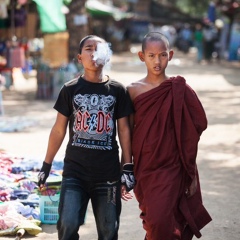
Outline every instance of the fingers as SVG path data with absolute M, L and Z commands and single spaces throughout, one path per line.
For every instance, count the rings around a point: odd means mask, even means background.
M 133 198 L 133 195 L 129 193 L 125 194 L 124 196 L 123 193 L 121 198 L 125 201 L 127 201 Z
M 122 184 L 121 191 L 121 198 L 125 201 L 127 201 L 133 198 L 133 195 L 130 193 L 126 191 L 126 187 L 123 185 Z
M 46 185 L 41 183 L 40 185 L 39 183 L 39 187 L 40 191 L 44 190 L 45 187 L 46 189 Z

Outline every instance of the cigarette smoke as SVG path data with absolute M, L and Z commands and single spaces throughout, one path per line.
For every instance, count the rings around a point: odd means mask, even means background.
M 97 49 L 94 53 L 93 55 L 93 59 L 96 63 L 97 66 L 102 65 L 104 66 L 105 65 L 109 62 L 112 55 L 112 50 L 110 48 L 109 43 L 98 43 L 97 45 Z

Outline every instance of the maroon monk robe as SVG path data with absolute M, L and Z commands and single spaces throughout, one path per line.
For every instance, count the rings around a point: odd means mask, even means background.
M 193 233 L 197 238 L 201 237 L 200 229 L 210 222 L 211 218 L 202 203 L 202 199 L 196 163 L 196 159 L 199 139 L 201 134 L 207 127 L 207 119 L 203 108 L 196 94 L 186 83 L 184 78 L 179 76 L 165 81 L 159 86 L 136 97 L 134 101 L 135 113 L 135 123 L 133 133 L 133 144 L 132 144 L 134 163 L 134 172 L 136 180 L 136 184 L 134 192 L 139 203 L 139 207 L 142 211 L 141 216 L 146 234 L 146 240 L 172 240 L 179 239 L 188 240 L 192 239 Z M 186 190 L 190 185 L 195 176 L 198 181 L 198 185 L 197 192 L 191 197 L 187 198 Z

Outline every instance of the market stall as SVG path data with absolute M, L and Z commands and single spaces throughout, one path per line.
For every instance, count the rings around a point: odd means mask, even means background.
M 40 168 L 40 161 L 26 158 L 18 157 L 0 150 L 0 236 L 11 235 L 22 236 L 26 232 L 31 235 L 36 235 L 42 231 L 41 224 L 56 224 L 58 219 L 58 209 L 60 190 L 61 190 L 60 186 L 62 178 L 62 163 L 57 161 L 53 167 L 46 184 L 46 187 L 40 190 L 37 186 L 37 175 Z
M 0 20 L 0 72 L 1 76 L 5 78 L 5 86 L 8 90 L 14 84 L 13 71 L 14 68 L 20 68 L 24 71 L 29 71 L 30 67 L 29 42 L 30 39 L 36 37 L 37 14 L 30 9 L 27 0 L 9 0 L 1 3 Z

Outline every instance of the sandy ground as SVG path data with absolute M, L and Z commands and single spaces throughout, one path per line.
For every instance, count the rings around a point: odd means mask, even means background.
M 240 72 L 240 65 L 235 65 L 224 62 L 208 64 L 204 63 L 199 65 L 195 62 L 194 53 L 187 55 L 177 53 L 171 62 L 167 71 L 169 75 L 182 75 L 197 93 L 206 111 L 209 123 L 208 128 L 203 134 L 199 146 L 199 151 L 197 160 L 199 169 L 204 204 L 213 218 L 212 222 L 201 231 L 204 240 L 240 240 L 240 193 L 239 189 L 240 183 Z M 52 107 L 55 100 L 36 100 L 36 80 L 33 76 L 27 79 L 20 76 L 16 80 L 12 90 L 3 90 L 4 116 L 0 117 L 0 122 L 9 119 L 28 119 L 33 122 L 32 126 L 16 132 L 0 133 L 0 148 L 17 156 L 30 157 L 42 161 L 46 150 L 48 136 L 56 115 Z M 127 53 L 113 56 L 112 66 L 108 73 L 112 77 L 126 84 L 139 79 L 145 75 L 145 67 L 138 59 L 136 54 L 137 48 L 133 49 L 133 54 Z M 123 202 L 123 206 L 119 236 L 119 240 L 139 240 L 144 239 L 144 233 L 139 216 L 138 202 L 134 199 L 128 202 Z M 82 240 L 97 240 L 95 225 L 91 207 L 89 205 L 85 224 L 79 231 Z M 57 239 L 56 225 L 42 225 L 42 233 L 35 236 L 25 234 L 22 239 L 33 239 L 40 240 Z M 62 158 L 65 148 L 65 140 L 56 158 Z M 0 239 L 14 239 L 14 236 L 7 236 Z

